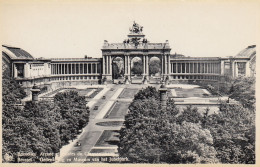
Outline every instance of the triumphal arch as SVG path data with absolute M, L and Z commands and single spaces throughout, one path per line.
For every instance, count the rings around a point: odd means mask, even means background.
M 133 58 L 138 57 L 142 60 L 143 68 L 143 82 L 149 81 L 149 62 L 152 57 L 156 57 L 160 59 L 161 65 L 161 80 L 164 80 L 170 73 L 170 54 L 171 48 L 167 39 L 165 43 L 150 43 L 145 37 L 143 33 L 143 27 L 138 24 L 134 22 L 127 37 L 122 43 L 109 43 L 106 39 L 102 49 L 103 67 L 102 76 L 103 80 L 112 81 L 112 63 L 114 59 L 118 57 L 122 58 L 124 65 L 124 77 L 126 83 L 131 83 L 131 62 Z

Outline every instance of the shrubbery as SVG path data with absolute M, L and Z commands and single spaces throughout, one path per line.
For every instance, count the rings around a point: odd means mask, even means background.
M 190 106 L 182 111 L 176 108 L 173 101 L 168 100 L 166 110 L 162 109 L 159 100 L 159 94 L 154 87 L 148 87 L 137 94 L 129 107 L 129 111 L 125 118 L 124 125 L 120 131 L 120 140 L 118 149 L 120 156 L 129 158 L 132 162 L 139 163 L 170 163 L 174 164 L 183 163 L 230 163 L 255 164 L 255 111 L 240 104 L 229 104 L 225 102 L 221 103 L 219 113 L 208 115 L 208 108 L 203 115 L 198 113 L 197 109 Z
M 255 109 L 255 101 L 256 103 L 255 94 L 255 78 L 253 77 L 238 77 L 240 78 L 230 79 L 227 81 L 221 83 L 215 82 L 217 83 L 210 83 L 212 84 L 206 83 L 197 82 L 194 84 L 197 84 L 206 89 L 213 95 L 227 96 L 238 101 L 245 107 L 251 109 Z
M 36 103 L 32 102 L 27 102 L 23 109 L 17 108 L 14 104 L 26 95 L 21 87 L 13 79 L 3 75 L 3 88 L 2 119 L 2 128 L 3 132 L 2 141 L 2 155 L 8 154 L 14 155 L 13 162 L 17 162 L 18 152 L 30 153 L 35 153 L 38 155 L 41 153 L 58 153 L 62 145 L 66 144 L 75 137 L 79 130 L 83 128 L 88 122 L 89 114 L 89 110 L 86 106 L 86 102 L 84 97 L 79 96 L 77 92 L 71 91 L 57 94 L 54 98 L 54 102 L 46 101 L 41 101 Z M 40 159 L 35 159 L 36 163 Z M 6 162 L 4 158 L 2 162 Z

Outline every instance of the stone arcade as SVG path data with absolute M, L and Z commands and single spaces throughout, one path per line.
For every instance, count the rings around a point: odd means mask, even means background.
M 119 57 L 123 60 L 124 72 L 124 79 L 125 83 L 132 83 L 131 62 L 135 57 L 139 57 L 141 59 L 143 66 L 143 72 L 142 77 L 143 83 L 149 83 L 151 78 L 149 74 L 149 66 L 151 58 L 156 57 L 161 61 L 161 69 L 160 82 L 170 83 L 187 82 L 196 80 L 211 81 L 215 82 L 220 81 L 225 77 L 251 76 L 255 76 L 256 50 L 256 45 L 249 46 L 243 50 L 237 55 L 233 57 L 188 57 L 171 53 L 171 48 L 167 39 L 165 43 L 152 43 L 148 41 L 143 33 L 143 27 L 134 22 L 126 39 L 119 43 L 109 43 L 106 39 L 102 48 L 102 58 L 93 58 L 89 57 L 81 58 L 61 58 L 55 59 L 35 58 L 27 52 L 20 48 L 3 45 L 2 48 L 2 70 L 9 69 L 10 75 L 16 79 L 25 89 L 28 94 L 30 93 L 33 86 L 35 84 L 41 88 L 45 87 L 48 91 L 54 90 L 60 87 L 64 87 L 83 84 L 101 84 L 105 81 L 111 84 L 113 80 L 112 63 L 115 58 Z

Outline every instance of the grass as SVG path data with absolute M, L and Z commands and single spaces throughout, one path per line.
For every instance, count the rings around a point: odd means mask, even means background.
M 138 90 L 138 89 L 129 88 L 125 88 L 121 93 L 118 98 L 134 98 L 134 95 L 137 94 Z
M 87 97 L 89 98 L 94 98 L 99 92 L 103 90 L 103 88 L 98 88 L 97 90 L 92 93 L 92 94 Z
M 110 121 L 108 122 L 100 122 L 96 123 L 96 125 L 103 126 L 114 126 L 112 127 L 117 126 L 122 126 L 123 122 L 124 121 Z
M 116 131 L 112 130 L 104 130 L 102 134 L 98 140 L 95 146 L 96 147 L 103 147 L 116 146 L 119 139 L 118 134 Z
M 178 98 L 179 97 L 184 97 L 182 98 L 191 97 L 205 97 L 205 93 L 202 89 L 198 88 L 191 89 L 175 88 L 175 90 Z
M 94 89 L 95 88 L 88 88 L 86 89 L 82 89 L 78 90 L 78 94 L 81 96 L 85 96 L 86 95 Z
M 107 113 L 104 117 L 104 118 L 111 119 L 124 119 L 125 114 L 126 115 L 130 102 L 116 102 Z

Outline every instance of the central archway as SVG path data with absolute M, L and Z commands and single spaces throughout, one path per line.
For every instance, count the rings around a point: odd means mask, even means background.
M 143 71 L 144 67 L 142 66 L 144 66 L 142 58 L 140 56 L 136 56 L 132 58 L 130 64 L 131 62 L 130 67 L 131 79 L 131 83 L 142 83 L 143 79 L 143 73 L 144 73 Z
M 162 72 L 162 67 L 161 63 L 162 65 L 160 58 L 156 56 L 154 56 L 150 58 L 149 61 L 149 81 L 150 83 L 154 83 L 159 84 L 161 82 Z

